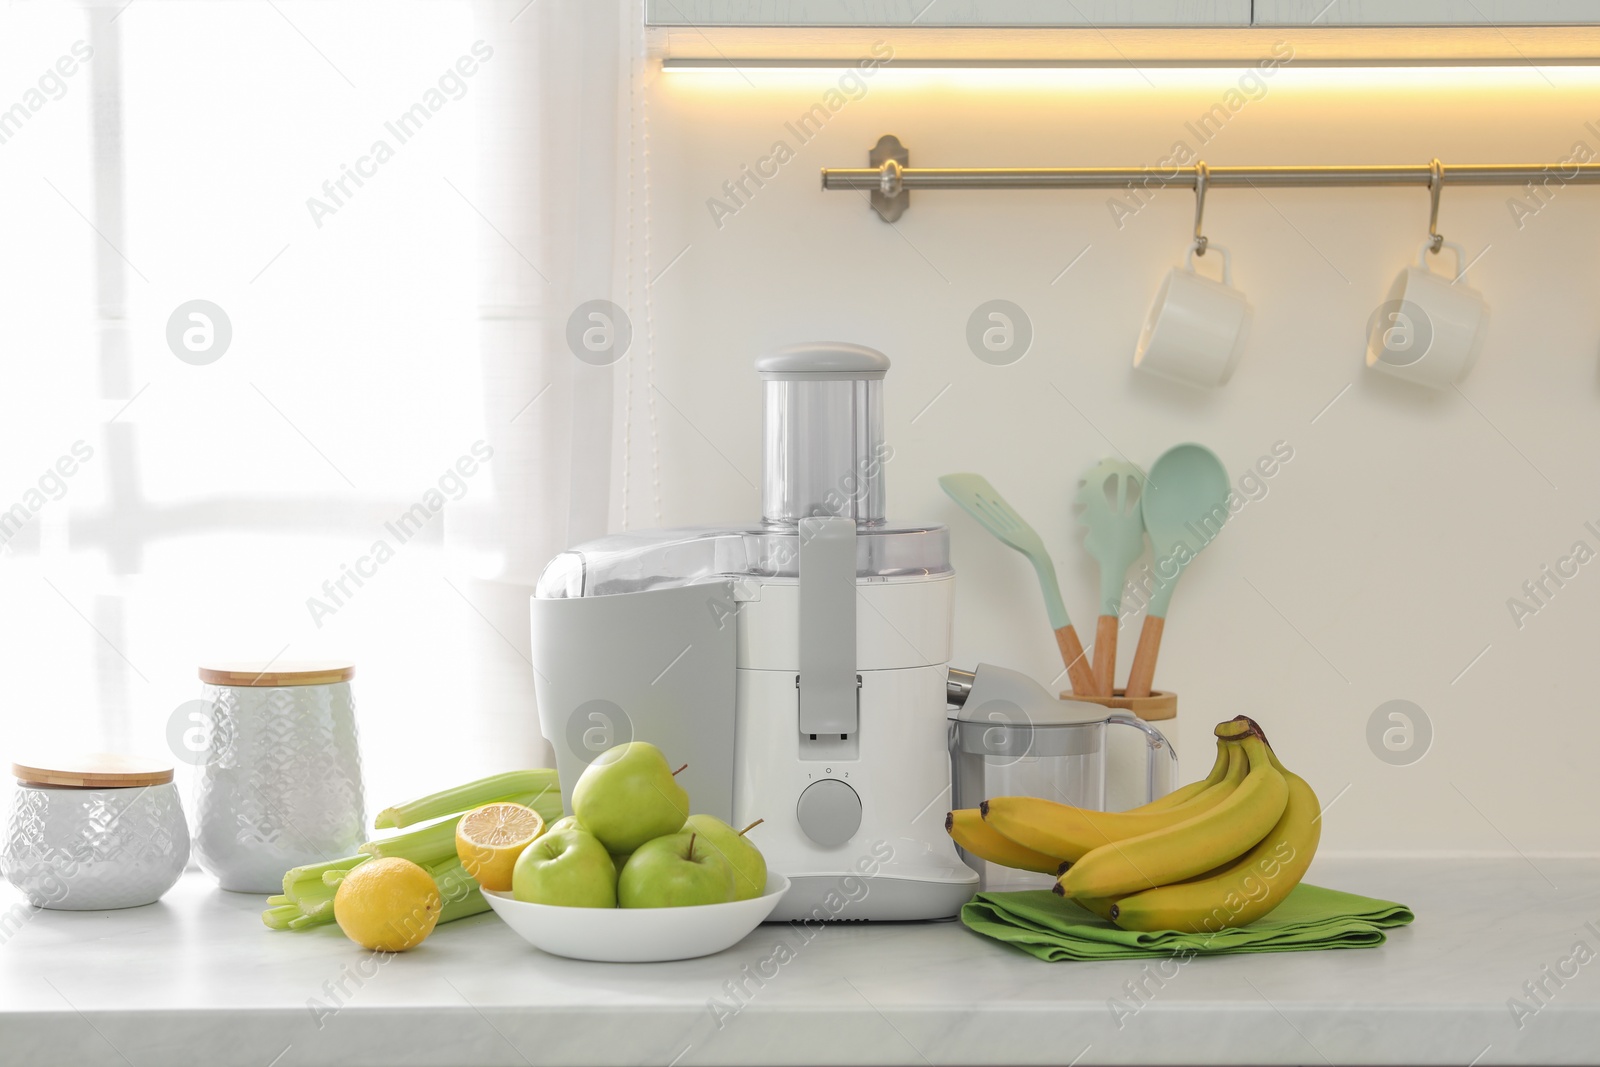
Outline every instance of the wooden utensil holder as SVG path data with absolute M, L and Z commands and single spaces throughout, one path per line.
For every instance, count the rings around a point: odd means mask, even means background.
M 1116 710 L 1127 711 L 1146 721 L 1157 721 L 1173 719 L 1177 714 L 1177 694 L 1169 691 L 1153 690 L 1148 697 L 1126 697 L 1124 689 L 1118 688 L 1109 696 L 1095 696 L 1076 694 L 1066 690 L 1060 693 L 1061 699 L 1095 703 Z

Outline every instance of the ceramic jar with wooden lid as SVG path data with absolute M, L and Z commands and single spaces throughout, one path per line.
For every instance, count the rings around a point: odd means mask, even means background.
M 18 782 L 0 863 L 0 871 L 34 906 L 56 910 L 108 910 L 152 904 L 177 882 L 190 856 L 190 836 L 173 778 L 173 766 L 126 756 L 98 753 L 68 758 L 35 759 L 11 765 Z
M 203 666 L 199 671 L 209 709 L 208 742 L 197 780 L 195 850 L 199 863 L 225 890 L 272 894 L 281 892 L 283 875 L 290 868 L 352 854 L 365 838 L 363 791 L 354 703 L 350 683 L 355 668 L 347 662 L 307 663 L 222 663 Z

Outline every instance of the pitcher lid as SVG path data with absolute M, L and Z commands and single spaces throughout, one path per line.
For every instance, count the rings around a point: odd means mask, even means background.
M 963 705 L 949 717 L 956 722 L 1002 724 L 1013 727 L 1035 727 L 1080 725 L 1104 721 L 1111 711 L 1100 704 L 1084 701 L 1059 699 L 1030 677 L 1020 672 L 980 663 L 973 674 L 973 680 Z
M 1110 712 L 1102 705 L 1080 700 L 1055 700 L 1053 705 L 1023 704 L 1002 696 L 973 701 L 969 699 L 968 703 L 952 712 L 950 719 L 957 722 L 1007 726 L 1013 728 L 1072 726 L 1104 722 Z

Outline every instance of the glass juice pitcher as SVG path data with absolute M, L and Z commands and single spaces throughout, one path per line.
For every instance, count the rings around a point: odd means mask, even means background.
M 1095 810 L 1105 810 L 1107 790 L 1107 726 L 1129 726 L 1141 732 L 1145 742 L 1145 800 L 1153 800 L 1171 791 L 1177 783 L 1177 755 L 1164 734 L 1129 712 L 1109 712 L 1099 704 L 1057 699 L 1026 675 L 983 663 L 973 672 L 951 669 L 947 695 L 953 707 L 948 721 L 954 807 L 974 808 L 993 796 L 1031 796 Z M 1045 889 L 1052 885 L 1055 877 L 991 864 L 961 849 L 962 858 L 981 875 L 983 890 Z

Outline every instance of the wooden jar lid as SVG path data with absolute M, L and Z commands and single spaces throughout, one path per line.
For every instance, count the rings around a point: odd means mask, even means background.
M 52 757 L 12 763 L 12 773 L 21 782 L 28 785 L 82 788 L 130 788 L 165 784 L 173 781 L 174 769 L 172 765 L 151 759 L 119 754 L 98 752 Z
M 199 679 L 207 684 L 235 687 L 289 687 L 331 684 L 350 681 L 354 674 L 354 664 L 344 660 L 327 660 L 323 661 L 240 661 L 218 662 L 201 665 L 199 669 Z

